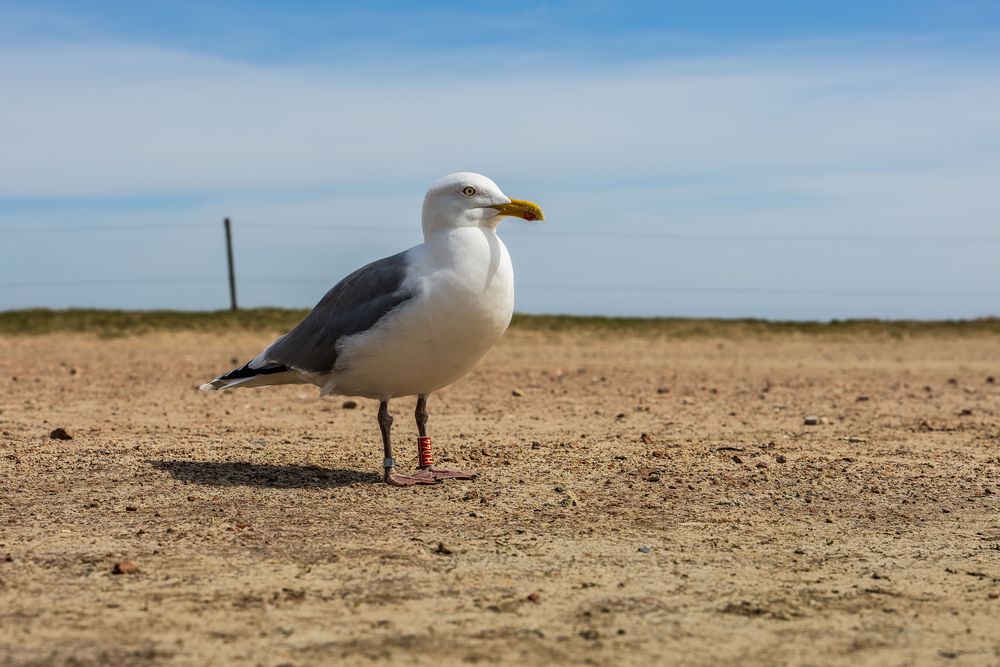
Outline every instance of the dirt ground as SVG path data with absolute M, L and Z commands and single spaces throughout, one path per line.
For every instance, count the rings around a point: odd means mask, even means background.
M 342 398 L 318 400 L 313 388 L 283 387 L 205 394 L 194 387 L 256 353 L 270 339 L 263 333 L 172 333 L 108 339 L 64 334 L 0 338 L 0 664 L 137 665 L 519 664 L 999 665 L 1000 657 L 1000 341 L 995 337 L 782 335 L 705 339 L 513 331 L 468 378 L 430 398 L 430 428 L 438 460 L 480 471 L 480 479 L 399 490 L 380 484 L 381 446 L 372 401 L 347 409 Z M 414 399 L 393 401 L 398 460 L 415 463 Z M 137 564 L 138 572 L 112 574 L 122 560 Z M 70 431 L 71 441 L 49 438 L 56 426 Z

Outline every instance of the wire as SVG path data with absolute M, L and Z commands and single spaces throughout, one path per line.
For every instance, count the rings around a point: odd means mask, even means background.
M 329 225 L 294 223 L 275 225 L 256 223 L 239 223 L 238 226 L 234 224 L 237 229 L 276 230 L 300 230 L 359 233 L 379 233 L 412 234 L 416 231 L 415 227 L 366 225 Z
M 561 231 L 508 229 L 505 234 L 517 237 L 524 236 L 571 240 L 594 239 L 623 240 L 656 240 L 690 242 L 747 242 L 770 243 L 947 243 L 971 244 L 1000 243 L 1000 236 L 954 236 L 942 235 L 908 236 L 852 234 L 839 235 L 807 234 L 724 234 L 622 231 Z M 102 225 L 22 227 L 0 227 L 0 234 L 67 233 L 124 231 L 128 232 L 191 229 L 213 231 L 215 227 L 203 224 L 106 224 Z M 235 223 L 235 230 L 316 231 L 344 233 L 411 234 L 415 231 L 413 227 L 297 223 L 281 224 L 251 223 Z
M 589 239 L 605 239 L 618 240 L 625 239 L 712 242 L 729 241 L 779 243 L 783 242 L 802 243 L 857 243 L 861 242 L 882 243 L 1000 243 L 1000 236 L 951 236 L 939 235 L 917 236 L 867 235 L 757 234 L 710 234 L 659 232 L 643 232 L 623 230 L 613 231 L 573 231 L 521 230 L 515 229 L 504 230 L 506 235 L 557 238 L 566 240 Z M 333 232 L 412 233 L 412 228 L 391 226 L 327 225 L 304 223 L 292 223 L 280 225 L 270 225 L 262 223 L 240 223 L 239 229 L 304 230 Z
M 830 296 L 841 295 L 876 296 L 1000 296 L 1000 290 L 875 290 L 853 289 L 799 288 L 738 287 L 696 287 L 636 285 L 593 285 L 577 284 L 569 285 L 528 283 L 523 285 L 517 285 L 519 289 L 534 291 L 568 291 L 587 292 L 591 291 L 610 292 L 675 293 L 761 294 L 784 295 L 808 294 Z M 329 284 L 329 278 L 288 278 L 244 277 L 240 281 L 254 283 L 295 284 Z
M 529 285 L 521 285 L 519 289 L 543 291 L 585 291 L 663 293 L 707 293 L 732 294 L 793 295 L 810 295 L 833 296 L 843 295 L 866 296 L 933 297 L 938 296 L 1000 296 L 1000 290 L 874 290 L 852 289 L 802 288 L 732 287 L 700 287 L 603 285 Z
M 11 227 L 0 227 L 0 233 L 9 234 L 56 233 L 96 232 L 115 231 L 149 231 L 183 229 L 201 229 L 208 230 L 212 228 L 202 224 L 145 224 L 139 225 L 117 224 L 102 224 L 104 225 L 66 226 Z
M 126 280 L 118 279 L 87 279 L 67 281 L 21 281 L 0 283 L 0 288 L 62 287 L 70 287 L 80 285 L 114 285 L 179 284 L 208 283 L 225 282 L 227 277 L 221 276 L 213 278 L 138 278 Z
M 525 235 L 551 237 L 572 240 L 593 238 L 598 239 L 666 240 L 675 241 L 716 242 L 736 241 L 741 242 L 787 243 L 1000 243 L 1000 237 L 980 236 L 900 236 L 878 235 L 818 235 L 796 234 L 781 235 L 767 234 L 693 234 L 642 232 L 579 232 L 559 233 L 540 231 L 515 231 L 516 236 Z
M 618 285 L 574 284 L 570 285 L 528 283 L 518 288 L 527 291 L 549 291 L 639 293 L 746 294 L 771 295 L 865 296 L 934 297 L 985 296 L 1000 296 L 1000 290 L 876 290 L 854 289 L 799 288 L 683 286 Z M 179 284 L 226 284 L 226 276 L 213 277 L 174 278 L 98 279 L 88 279 L 68 281 L 24 281 L 0 283 L 0 288 L 69 287 L 80 285 L 124 285 Z M 265 284 L 330 284 L 330 278 L 302 278 L 256 277 L 241 277 L 239 282 Z

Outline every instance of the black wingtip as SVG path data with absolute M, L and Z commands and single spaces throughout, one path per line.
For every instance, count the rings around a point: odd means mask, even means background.
M 289 370 L 287 366 L 280 364 L 276 364 L 264 366 L 255 369 L 250 367 L 251 361 L 216 378 L 212 383 L 214 385 L 218 382 L 221 386 L 226 383 L 241 379 L 284 372 Z

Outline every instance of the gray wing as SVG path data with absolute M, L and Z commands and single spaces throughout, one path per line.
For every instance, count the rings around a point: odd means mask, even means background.
M 406 272 L 406 255 L 408 250 L 373 262 L 352 273 L 331 288 L 307 316 L 291 331 L 274 342 L 249 365 L 255 368 L 279 364 L 289 368 L 312 373 L 326 373 L 332 369 L 337 359 L 337 343 L 341 338 L 368 330 L 393 310 L 414 296 L 413 292 L 402 287 Z

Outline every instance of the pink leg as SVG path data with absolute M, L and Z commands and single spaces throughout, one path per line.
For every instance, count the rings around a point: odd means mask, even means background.
M 421 470 L 421 472 L 430 473 L 435 480 L 453 479 L 466 480 L 473 480 L 478 477 L 478 473 L 474 472 L 434 467 L 430 467 Z
M 393 472 L 392 469 L 386 469 L 384 477 L 384 481 L 389 485 L 403 487 L 417 485 L 437 484 L 441 481 L 426 471 L 419 470 L 412 474 L 401 474 Z
M 419 471 L 411 475 L 398 474 L 394 472 L 394 464 L 392 453 L 390 432 L 393 420 L 388 411 L 388 401 L 381 401 L 378 413 L 378 421 L 383 440 L 384 450 L 384 482 L 394 486 L 411 486 L 421 484 L 435 484 L 440 482 L 434 476 L 423 471 Z
M 418 446 L 419 450 L 420 472 L 429 474 L 437 481 L 448 479 L 470 480 L 478 478 L 478 474 L 474 472 L 434 467 L 430 447 L 430 440 L 427 435 L 426 426 L 429 417 L 426 407 L 426 396 L 420 395 L 417 400 L 415 414 L 416 421 L 421 442 Z

